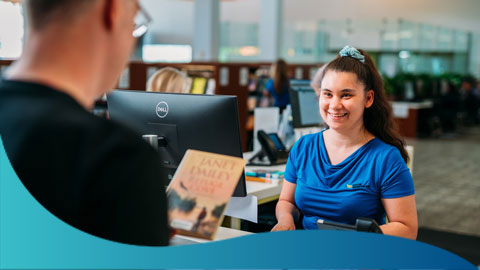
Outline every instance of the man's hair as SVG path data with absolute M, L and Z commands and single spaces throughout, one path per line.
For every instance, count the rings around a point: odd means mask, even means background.
M 26 0 L 25 5 L 27 12 L 27 18 L 29 22 L 29 26 L 33 28 L 33 30 L 41 30 L 49 24 L 52 23 L 70 23 L 81 15 L 98 0 Z

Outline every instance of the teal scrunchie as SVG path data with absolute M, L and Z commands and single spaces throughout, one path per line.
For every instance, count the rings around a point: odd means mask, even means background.
M 357 49 L 349 45 L 346 45 L 339 53 L 340 56 L 345 57 L 343 56 L 348 56 L 356 59 L 363 63 L 365 63 L 365 56 L 360 53 Z

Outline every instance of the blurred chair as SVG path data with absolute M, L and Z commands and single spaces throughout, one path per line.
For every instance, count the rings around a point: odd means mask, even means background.
M 410 172 L 412 175 L 413 177 L 413 168 L 414 152 L 414 147 L 411 145 L 406 145 L 406 150 L 409 156 L 409 161 L 407 162 L 407 166 L 410 170 Z

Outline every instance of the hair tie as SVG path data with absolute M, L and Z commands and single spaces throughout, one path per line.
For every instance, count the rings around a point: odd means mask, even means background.
M 343 56 L 348 56 L 356 59 L 363 63 L 365 63 L 365 56 L 360 53 L 357 49 L 349 45 L 346 45 L 339 53 L 340 56 L 345 57 Z

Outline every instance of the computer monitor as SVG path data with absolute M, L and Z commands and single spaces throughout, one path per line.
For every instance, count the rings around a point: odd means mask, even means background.
M 311 86 L 309 80 L 290 80 L 290 96 L 292 112 L 293 123 L 293 127 L 295 128 L 314 127 L 319 125 L 324 122 L 320 115 L 319 110 L 318 99 L 315 92 Z
M 142 135 L 151 134 L 165 138 L 166 146 L 159 141 L 158 151 L 162 161 L 160 165 L 166 179 L 171 180 L 177 168 L 187 149 L 193 149 L 238 157 L 242 157 L 242 150 L 237 103 L 237 98 L 233 96 L 181 94 L 122 90 L 116 90 L 107 95 L 108 110 L 111 119 L 120 122 L 138 132 L 140 139 Z M 235 190 L 233 196 L 238 197 L 246 196 L 245 177 L 243 173 Z

